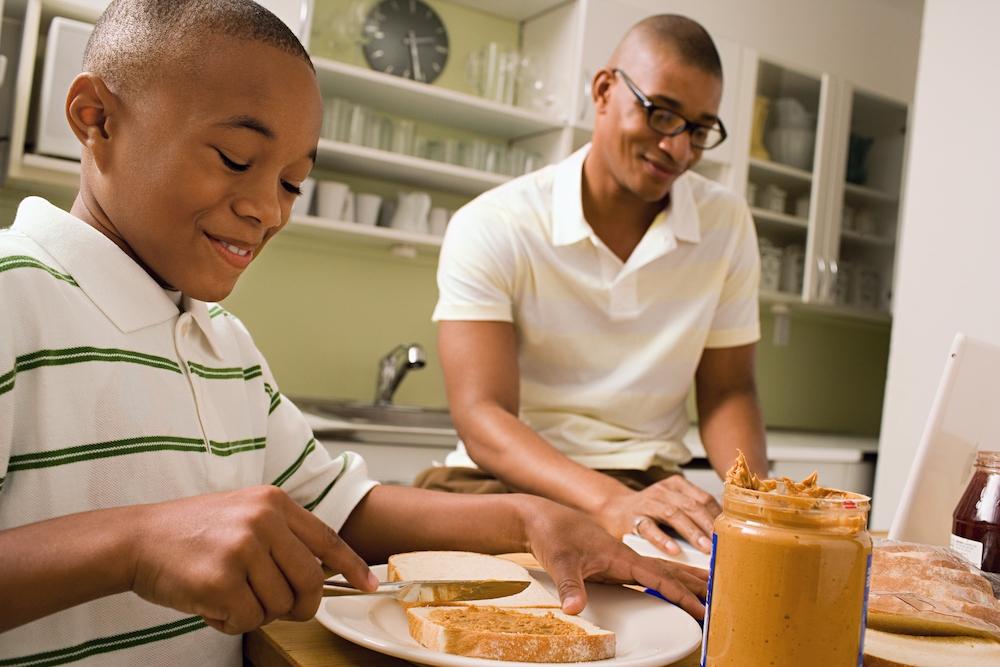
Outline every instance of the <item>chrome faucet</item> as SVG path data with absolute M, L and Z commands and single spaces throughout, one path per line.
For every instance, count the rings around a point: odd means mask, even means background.
M 379 360 L 379 364 L 375 397 L 375 404 L 386 405 L 391 403 L 393 395 L 409 370 L 424 368 L 426 361 L 424 349 L 417 343 L 399 345 Z

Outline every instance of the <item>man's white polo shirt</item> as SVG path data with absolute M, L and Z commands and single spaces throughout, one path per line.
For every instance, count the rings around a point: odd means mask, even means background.
M 143 269 L 100 232 L 40 198 L 28 198 L 20 205 L 14 226 L 0 236 L 0 531 L 81 511 L 161 501 L 264 484 L 276 485 L 337 530 L 372 486 L 362 459 L 351 452 L 333 458 L 317 443 L 299 410 L 280 393 L 265 361 L 240 321 L 219 307 L 184 297 L 180 309 Z M 209 629 L 201 618 L 148 603 L 130 592 L 85 603 L 0 634 L 0 665 L 241 665 L 241 639 Z
M 567 456 L 594 469 L 644 469 L 654 464 L 672 468 L 691 459 L 682 439 L 689 426 L 685 403 L 703 349 L 745 345 L 759 340 L 758 297 L 759 256 L 752 218 L 744 201 L 714 182 L 689 172 L 674 182 L 668 207 L 655 219 L 626 263 L 621 261 L 595 234 L 583 216 L 581 193 L 582 171 L 589 145 L 562 162 L 510 182 L 480 196 L 458 211 L 448 226 L 441 253 L 438 274 L 439 298 L 433 320 L 512 322 L 517 332 L 521 419 Z M 452 466 L 475 466 L 461 444 L 446 460 Z

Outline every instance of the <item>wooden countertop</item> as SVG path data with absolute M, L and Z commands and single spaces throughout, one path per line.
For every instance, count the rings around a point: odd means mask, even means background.
M 307 622 L 276 621 L 244 636 L 244 656 L 247 662 L 255 667 L 408 667 L 414 663 L 375 652 L 349 642 L 323 627 L 317 620 L 313 619 Z M 698 667 L 700 659 L 700 647 L 682 660 L 672 663 L 664 663 L 665 667 Z M 538 566 L 530 554 L 511 554 L 506 557 L 527 567 Z
M 411 667 L 413 663 L 371 651 L 348 641 L 331 632 L 314 619 L 303 623 L 276 621 L 244 636 L 244 658 L 255 667 Z M 699 666 L 700 648 L 684 659 L 674 663 L 670 663 L 670 667 L 695 667 Z

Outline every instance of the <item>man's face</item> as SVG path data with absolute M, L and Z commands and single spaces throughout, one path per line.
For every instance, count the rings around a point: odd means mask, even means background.
M 670 138 L 648 127 L 646 112 L 620 75 L 615 75 L 611 81 L 608 104 L 599 115 L 595 128 L 595 140 L 619 185 L 643 201 L 651 203 L 663 200 L 678 177 L 698 162 L 703 150 L 692 147 L 689 131 Z M 722 81 L 699 68 L 684 62 L 671 48 L 645 49 L 621 61 L 620 68 L 652 103 L 678 113 L 690 121 L 711 125 L 716 121 L 722 92 Z
M 203 46 L 199 69 L 193 74 L 170 73 L 125 100 L 117 119 L 110 118 L 111 153 L 98 196 L 110 223 L 140 261 L 160 282 L 201 300 L 220 300 L 230 293 L 242 272 L 287 221 L 299 186 L 312 169 L 322 116 L 321 100 L 314 74 L 304 61 L 275 48 L 247 40 L 213 37 Z

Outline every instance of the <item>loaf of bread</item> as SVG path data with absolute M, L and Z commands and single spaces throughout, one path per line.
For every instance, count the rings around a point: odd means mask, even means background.
M 425 648 L 462 656 L 521 662 L 561 663 L 600 660 L 615 656 L 615 634 L 592 624 L 584 619 L 561 613 L 559 600 L 530 576 L 526 569 L 508 560 L 476 553 L 435 551 L 403 553 L 389 557 L 388 578 L 393 581 L 415 580 L 485 579 L 531 581 L 529 587 L 517 595 L 502 598 L 427 606 L 405 605 L 410 635 Z
M 889 544 L 876 546 L 873 552 L 868 618 L 868 627 L 889 632 L 914 635 L 967 636 L 1000 639 L 1000 603 L 994 595 L 990 582 L 958 556 L 946 549 L 916 544 Z
M 1000 643 L 993 640 L 974 637 L 946 636 L 919 636 L 887 633 L 869 629 L 865 634 L 864 667 L 984 667 L 988 665 L 1000 665 Z

